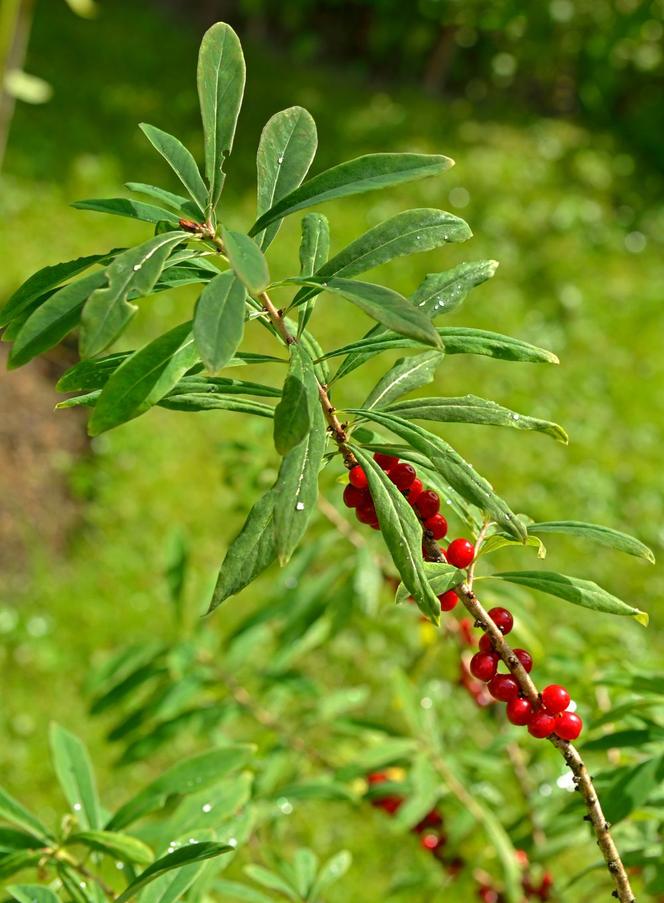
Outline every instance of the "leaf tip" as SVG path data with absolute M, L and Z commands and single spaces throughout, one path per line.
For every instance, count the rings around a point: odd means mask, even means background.
M 649 614 L 646 612 L 637 609 L 633 616 L 634 620 L 635 620 L 643 626 L 648 628 L 649 622 Z

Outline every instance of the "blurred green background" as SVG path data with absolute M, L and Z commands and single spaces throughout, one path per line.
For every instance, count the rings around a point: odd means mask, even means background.
M 407 15 L 403 4 L 101 2 L 96 19 L 76 18 L 62 3 L 38 2 L 25 68 L 50 82 L 54 97 L 44 105 L 17 105 L 0 183 L 0 304 L 37 267 L 148 237 L 146 224 L 72 210 L 74 199 L 120 195 L 127 179 L 177 187 L 135 125 L 145 120 L 175 133 L 202 156 L 194 73 L 198 41 L 208 20 L 227 17 L 241 31 L 248 65 L 247 92 L 221 211 L 239 229 L 253 221 L 255 149 L 262 126 L 272 112 L 295 103 L 308 107 L 319 125 L 317 170 L 360 153 L 393 150 L 445 153 L 457 164 L 444 178 L 328 205 L 334 249 L 406 206 L 443 207 L 469 220 L 473 240 L 386 266 L 369 277 L 409 294 L 426 274 L 468 259 L 496 258 L 501 268 L 444 325 L 470 325 L 515 335 L 557 352 L 561 367 L 538 367 L 457 356 L 442 364 L 435 389 L 446 396 L 471 392 L 566 426 L 570 447 L 557 446 L 543 436 L 451 425 L 445 434 L 517 509 L 539 519 L 583 519 L 625 529 L 662 551 L 664 382 L 662 279 L 664 203 L 656 152 L 661 153 L 661 2 L 509 4 L 421 4 Z M 176 528 L 191 544 L 193 565 L 187 596 L 192 613 L 200 612 L 228 540 L 277 466 L 268 426 L 239 427 L 232 414 L 191 417 L 159 410 L 94 441 L 83 455 L 46 441 L 30 454 L 31 430 L 51 432 L 68 417 L 77 436 L 83 428 L 73 411 L 29 410 L 37 394 L 24 391 L 27 370 L 2 374 L 3 400 L 26 408 L 24 420 L 3 408 L 4 480 L 30 483 L 30 468 L 49 468 L 65 482 L 67 501 L 13 508 L 12 524 L 22 551 L 4 561 L 0 595 L 1 673 L 0 768 L 11 791 L 47 815 L 61 804 L 45 754 L 47 721 L 53 717 L 87 738 L 110 800 L 123 798 L 123 786 L 151 773 L 148 765 L 113 774 L 101 724 L 88 718 L 82 688 L 89 666 L 128 641 L 172 632 L 163 570 Z M 608 623 L 540 596 L 531 606 L 530 639 L 545 677 L 557 676 L 565 643 L 577 659 L 567 678 L 592 709 L 594 677 L 620 660 L 655 670 L 661 659 L 663 570 L 561 539 L 548 542 L 552 570 L 589 577 L 652 615 L 647 632 L 633 623 Z M 187 289 L 161 295 L 144 305 L 129 337 L 137 343 L 186 318 L 194 297 Z M 361 335 L 368 324 L 344 303 L 326 299 L 319 304 L 311 326 L 326 351 Z M 400 843 L 392 837 L 374 859 L 375 827 L 359 816 L 351 827 L 362 862 L 354 880 L 379 873 Z M 291 274 L 296 266 L 299 224 L 293 217 L 269 253 L 274 276 Z M 337 403 L 360 402 L 382 369 L 372 362 L 338 387 Z M 264 580 L 207 622 L 210 631 L 227 631 L 235 605 L 251 606 L 268 584 Z M 44 539 L 58 532 L 59 506 L 76 506 L 75 526 L 53 543 Z M 533 559 L 504 552 L 497 564 L 536 567 Z M 325 478 L 327 497 L 338 496 L 336 473 Z M 332 685 L 350 678 L 338 664 L 328 677 Z M 323 845 L 331 842 L 318 822 L 314 831 Z M 249 330 L 255 349 L 266 339 Z

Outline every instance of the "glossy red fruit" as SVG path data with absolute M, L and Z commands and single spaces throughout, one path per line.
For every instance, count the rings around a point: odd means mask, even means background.
M 525 650 L 520 648 L 513 649 L 515 655 L 519 660 L 523 667 L 526 672 L 529 673 L 532 671 L 533 664 L 533 660 L 531 655 Z
M 439 512 L 440 504 L 440 500 L 438 494 L 432 490 L 426 490 L 420 493 L 414 505 L 422 518 L 427 519 L 432 517 Z
M 373 457 L 375 461 L 385 472 L 400 462 L 398 457 L 376 452 Z
M 505 702 L 515 699 L 519 696 L 520 690 L 518 683 L 511 675 L 498 674 L 488 683 L 488 690 L 495 699 Z
M 369 784 L 381 783 L 388 780 L 388 775 L 384 772 L 374 772 L 367 775 L 367 780 Z
M 414 506 L 416 501 L 420 494 L 424 491 L 424 487 L 422 481 L 417 478 L 413 481 L 407 492 L 407 498 L 412 507 Z
M 454 590 L 451 590 L 437 596 L 440 603 L 441 611 L 447 612 L 453 610 L 457 604 L 459 600 L 458 596 Z
M 531 735 L 536 738 L 543 739 L 551 735 L 555 730 L 557 722 L 554 716 L 542 710 L 534 712 L 528 724 L 528 730 Z
M 377 522 L 377 518 L 375 509 L 372 503 L 367 504 L 363 504 L 356 509 L 356 516 L 359 522 L 368 525 L 370 525 Z
M 528 724 L 533 714 L 533 708 L 528 699 L 518 697 L 509 701 L 506 708 L 506 714 L 509 721 L 515 725 L 524 726 Z
M 414 832 L 421 833 L 429 828 L 436 828 L 442 825 L 443 821 L 443 816 L 435 809 L 431 809 L 424 817 L 413 829 Z
M 449 545 L 447 551 L 447 556 L 449 563 L 458 568 L 466 568 L 471 564 L 475 556 L 475 549 L 473 544 L 465 538 L 460 538 L 452 541 Z
M 489 635 L 484 633 L 480 638 L 479 643 L 479 647 L 480 651 L 485 652 L 493 652 L 494 650 L 493 644 Z
M 571 712 L 564 712 L 556 719 L 555 732 L 561 739 L 571 741 L 577 739 L 581 732 L 583 727 L 582 719 L 575 713 Z
M 443 538 L 447 534 L 448 528 L 448 524 L 446 518 L 439 513 L 425 520 L 424 527 L 432 534 L 434 539 L 438 540 Z
M 366 489 L 368 486 L 368 480 L 366 475 L 360 465 L 356 465 L 349 471 L 349 480 L 350 484 L 359 489 Z
M 440 846 L 441 840 L 439 836 L 432 832 L 427 832 L 421 836 L 420 840 L 421 846 L 425 849 L 433 852 Z
M 416 478 L 416 472 L 414 467 L 408 463 L 402 462 L 397 464 L 388 471 L 388 475 L 391 481 L 401 490 L 407 490 L 412 484 Z
M 498 655 L 494 653 L 489 653 L 480 651 L 471 658 L 469 666 L 471 674 L 478 679 L 487 682 L 492 680 L 496 674 L 499 661 Z
M 349 483 L 344 489 L 343 496 L 344 504 L 349 508 L 356 508 L 364 502 L 370 497 L 367 491 L 358 488 Z
M 559 685 L 549 685 L 543 689 L 541 694 L 543 704 L 549 714 L 556 715 L 565 711 L 569 705 L 571 700 L 570 695 L 565 688 Z
M 389 814 L 394 814 L 400 807 L 404 801 L 402 797 L 394 796 L 388 796 L 379 801 L 380 807 Z
M 500 607 L 494 607 L 488 611 L 488 615 L 504 636 L 510 633 L 513 627 L 513 618 L 511 614 L 507 609 Z

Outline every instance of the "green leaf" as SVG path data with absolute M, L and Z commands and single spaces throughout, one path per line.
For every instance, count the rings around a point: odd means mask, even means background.
M 198 208 L 200 217 L 204 217 L 208 202 L 208 192 L 197 165 L 191 153 L 177 138 L 158 128 L 142 122 L 139 127 L 153 146 L 167 162 L 185 187 Z
M 392 400 L 425 384 L 433 381 L 437 367 L 442 361 L 444 356 L 441 352 L 432 351 L 406 358 L 400 358 L 380 380 L 371 391 L 361 407 L 365 409 L 382 408 L 389 404 Z
M 623 532 L 599 525 L 574 521 L 552 521 L 528 524 L 528 533 L 536 535 L 551 533 L 558 533 L 572 535 L 646 560 L 654 564 L 656 560 L 651 549 L 635 538 Z
M 0 879 L 4 879 L 19 872 L 36 865 L 42 858 L 42 852 L 19 851 L 0 857 Z
M 77 737 L 56 723 L 50 725 L 49 739 L 56 773 L 65 796 L 80 825 L 84 828 L 98 829 L 101 824 L 100 806 L 93 769 L 86 747 Z
M 245 234 L 222 227 L 222 236 L 226 253 L 231 266 L 237 277 L 252 295 L 258 295 L 266 289 L 270 281 L 269 271 L 266 259 L 255 241 Z
M 314 415 L 314 410 L 318 403 L 318 388 L 311 360 L 305 350 L 298 344 L 292 344 L 290 348 L 291 357 L 289 370 L 285 381 L 281 400 L 275 409 L 274 416 L 274 442 L 277 452 L 283 456 L 301 442 L 310 430 Z
M 42 885 L 26 884 L 12 885 L 7 887 L 7 892 L 19 903 L 59 903 L 59 897 L 52 891 L 48 888 Z
M 222 369 L 233 357 L 242 339 L 244 328 L 245 288 L 233 273 L 227 272 L 214 277 L 204 288 L 196 306 L 193 327 L 193 333 L 198 351 L 208 370 L 216 372 Z
M 182 376 L 198 359 L 190 323 L 184 323 L 170 330 L 127 358 L 111 376 L 101 392 L 88 426 L 90 435 L 98 435 L 142 414 L 158 402 L 175 387 Z
M 137 307 L 128 300 L 130 293 L 136 293 L 140 296 L 148 294 L 153 288 L 164 266 L 166 259 L 176 245 L 189 237 L 183 232 L 172 232 L 156 236 L 116 257 L 106 271 L 108 285 L 93 292 L 85 304 L 82 313 L 82 325 L 80 341 L 81 355 L 89 358 L 102 351 L 116 338 L 136 312 Z
M 315 123 L 308 111 L 298 105 L 277 113 L 268 121 L 262 132 L 257 153 L 257 215 L 261 216 L 273 207 L 275 203 L 299 187 L 307 173 L 315 155 L 317 147 L 317 132 Z M 257 239 L 262 251 L 268 248 L 280 228 L 280 221 L 275 221 Z
M 300 276 L 304 278 L 309 277 L 327 261 L 329 253 L 330 241 L 329 223 L 324 215 L 316 213 L 309 213 L 302 218 L 302 234 L 299 252 L 300 264 Z M 299 338 L 305 328 L 313 311 L 314 304 L 313 296 L 299 308 L 297 333 Z
M 235 899 L 243 901 L 246 903 L 274 903 L 274 898 L 246 885 L 233 881 L 222 879 L 214 882 L 213 888 L 220 893 L 226 895 L 221 899 Z
M 159 877 L 142 892 L 140 898 L 140 903 L 177 903 L 183 899 L 185 893 L 194 883 L 203 869 L 203 863 L 194 863 L 179 869 L 174 876 L 168 873 Z
M 565 430 L 557 424 L 516 413 L 492 401 L 471 395 L 459 397 L 443 397 L 419 398 L 390 405 L 388 411 L 410 420 L 422 420 L 438 422 L 455 422 L 510 427 L 521 430 L 534 430 L 542 432 L 565 444 L 569 441 Z M 371 407 L 365 403 L 364 407 Z
M 98 830 L 77 832 L 68 836 L 66 841 L 67 845 L 80 844 L 126 862 L 133 862 L 143 865 L 153 862 L 154 855 L 149 846 L 136 838 L 122 833 Z
M 482 477 L 449 445 L 437 436 L 394 415 L 383 412 L 354 409 L 346 409 L 351 413 L 361 414 L 389 429 L 430 460 L 433 466 L 462 497 L 483 511 L 487 512 L 513 536 L 524 541 L 527 535 L 525 527 L 504 501 L 496 495 L 490 483 Z
M 553 572 L 537 571 L 516 571 L 498 573 L 489 576 L 546 593 L 591 610 L 622 616 L 630 616 L 646 626 L 648 622 L 648 614 L 627 604 L 609 593 L 593 582 Z
M 559 364 L 558 356 L 549 351 L 512 337 L 484 330 L 462 327 L 442 327 L 438 332 L 443 341 L 447 354 L 469 353 L 486 356 L 509 361 L 522 362 Z
M 350 764 L 338 769 L 337 778 L 341 780 L 350 779 L 359 775 L 363 776 L 372 771 L 401 762 L 409 762 L 417 748 L 417 741 L 409 737 L 388 737 L 372 745 L 365 745 Z
M 104 199 L 86 199 L 75 202 L 70 205 L 77 209 L 127 217 L 154 224 L 165 222 L 173 229 L 178 228 L 178 218 L 171 212 L 163 208 L 126 198 L 108 198 Z
M 181 868 L 234 850 L 233 846 L 212 842 L 197 842 L 180 848 L 169 854 L 157 860 L 135 879 L 116 900 L 116 903 L 125 903 L 133 897 L 145 886 L 168 871 Z
M 254 748 L 248 745 L 231 745 L 196 755 L 178 762 L 121 807 L 111 818 L 106 826 L 107 831 L 117 831 L 164 805 L 170 796 L 193 793 L 218 783 L 229 773 L 236 770 L 246 764 Z
M 440 605 L 436 595 L 431 589 L 426 576 L 422 554 L 422 528 L 410 504 L 370 455 L 360 449 L 354 448 L 354 452 L 367 476 L 370 492 L 375 505 L 381 531 L 402 580 L 420 608 L 434 623 L 438 623 L 440 616 Z
M 40 848 L 44 846 L 44 841 L 30 834 L 9 828 L 0 827 L 0 854 L 22 850 L 32 850 Z
M 593 752 L 627 748 L 638 749 L 648 744 L 654 743 L 661 744 L 664 739 L 664 728 L 652 725 L 642 729 L 627 729 L 610 733 L 586 742 L 582 746 L 583 753 L 589 751 Z
M 608 786 L 602 789 L 602 805 L 605 816 L 610 823 L 617 823 L 645 804 L 653 793 L 661 786 L 664 779 L 664 755 L 635 765 L 616 769 L 612 773 Z
M 171 410 L 191 413 L 218 410 L 243 413 L 270 418 L 274 416 L 274 409 L 268 405 L 251 401 L 206 394 L 178 394 L 173 392 L 159 402 L 159 406 Z
M 50 290 L 56 287 L 66 280 L 77 275 L 96 263 L 110 256 L 113 252 L 103 255 L 92 255 L 45 267 L 34 274 L 15 291 L 0 310 L 0 327 L 6 326 L 13 319 L 30 307 L 32 303 Z
M 273 398 L 281 398 L 281 391 L 277 387 L 245 380 L 223 377 L 207 376 L 200 374 L 185 375 L 178 383 L 170 395 L 199 394 L 221 394 L 244 395 Z
M 274 521 L 275 492 L 270 489 L 252 508 L 240 533 L 233 541 L 228 549 L 217 580 L 209 610 L 210 613 L 219 606 L 226 598 L 237 593 L 246 586 L 270 564 L 275 560 L 277 554 Z
M 236 34 L 229 25 L 218 21 L 205 33 L 199 51 L 197 74 L 198 92 L 203 125 L 205 156 L 205 170 L 210 189 L 207 211 L 209 217 L 215 209 L 222 190 L 224 179 L 223 169 L 224 161 L 232 149 L 237 120 L 243 97 L 246 73 L 241 44 Z
M 329 859 L 323 866 L 311 891 L 311 899 L 316 900 L 320 894 L 332 884 L 344 876 L 352 864 L 352 854 L 347 850 L 342 850 Z
M 116 370 L 121 363 L 129 357 L 132 352 L 117 352 L 98 359 L 79 361 L 62 375 L 56 384 L 56 390 L 62 392 L 94 390 L 103 387 L 112 373 Z
M 441 794 L 441 780 L 430 760 L 429 752 L 417 754 L 413 759 L 409 775 L 412 792 L 395 815 L 395 823 L 405 829 L 412 829 L 433 809 Z
M 462 584 L 466 577 L 465 572 L 443 562 L 423 562 L 423 568 L 430 587 L 434 594 L 438 596 Z M 395 595 L 395 604 L 402 604 L 408 601 L 410 592 L 404 584 L 400 582 Z
M 56 291 L 28 317 L 15 339 L 9 359 L 9 368 L 15 368 L 23 365 L 36 356 L 57 345 L 78 323 L 83 305 L 92 292 L 106 283 L 106 274 L 102 271 L 96 271 Z
M 439 315 L 448 313 L 459 307 L 471 289 L 493 277 L 499 265 L 497 261 L 491 260 L 463 263 L 447 271 L 428 274 L 411 297 L 412 303 L 433 319 Z
M 300 541 L 315 510 L 318 493 L 318 478 L 325 448 L 326 436 L 326 422 L 320 405 L 314 403 L 310 427 L 304 438 L 284 456 L 274 488 L 275 494 L 275 532 L 277 543 L 277 553 L 281 565 L 286 564 Z
M 284 895 L 289 899 L 297 901 L 300 898 L 296 891 L 285 879 L 275 872 L 258 865 L 251 864 L 245 866 L 244 870 L 247 875 L 258 884 L 271 890 L 275 890 Z
M 183 196 L 178 195 L 163 188 L 144 183 L 136 182 L 126 182 L 125 187 L 129 190 L 136 193 L 143 194 L 156 200 L 172 209 L 180 215 L 196 219 L 200 218 L 201 214 L 197 205 Z
M 21 804 L 0 787 L 0 817 L 9 822 L 29 832 L 45 842 L 51 837 L 49 832 L 40 821 Z
M 298 892 L 303 899 L 306 899 L 312 887 L 318 868 L 318 858 L 314 852 L 307 848 L 299 848 L 295 853 L 293 859 L 293 868 L 297 883 L 297 888 Z
M 270 224 L 296 211 L 334 199 L 380 189 L 440 173 L 453 166 L 453 161 L 444 156 L 411 154 L 388 154 L 365 155 L 335 166 L 310 179 L 299 188 L 284 197 L 268 211 L 258 218 L 249 234 L 254 235 L 262 231 Z
M 525 541 L 517 541 L 501 533 L 495 533 L 487 538 L 483 543 L 478 555 L 487 555 L 508 547 L 518 547 L 523 550 L 524 547 L 531 547 L 536 549 L 538 558 L 543 560 L 546 556 L 546 548 L 540 539 L 534 536 L 529 535 Z

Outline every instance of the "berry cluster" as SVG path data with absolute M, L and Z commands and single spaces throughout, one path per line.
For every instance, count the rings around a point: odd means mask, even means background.
M 489 635 L 484 633 L 479 642 L 479 651 L 470 659 L 468 676 L 464 671 L 462 680 L 479 704 L 486 705 L 490 698 L 506 703 L 507 718 L 513 724 L 527 727 L 533 737 L 544 739 L 554 734 L 566 741 L 574 740 L 582 733 L 582 720 L 570 707 L 571 702 L 569 694 L 563 687 L 555 684 L 546 687 L 540 695 L 540 702 L 535 706 L 523 696 L 518 681 L 510 674 L 497 673 L 501 660 Z M 436 492 L 425 488 L 414 467 L 394 456 L 376 452 L 374 459 L 412 506 L 422 524 L 426 540 L 438 541 L 446 536 L 448 531 L 447 519 L 440 513 L 440 498 Z M 349 470 L 349 484 L 344 488 L 343 499 L 346 506 L 356 511 L 357 520 L 377 530 L 380 524 L 369 488 L 367 476 L 359 464 Z M 464 570 L 471 565 L 475 556 L 475 546 L 466 538 L 456 538 L 445 548 L 439 547 L 440 554 L 454 567 Z M 509 634 L 513 627 L 513 617 L 507 609 L 496 606 L 487 613 L 503 636 Z M 452 589 L 438 596 L 442 611 L 451 611 L 459 601 L 457 593 Z M 524 649 L 514 649 L 514 654 L 527 673 L 531 671 L 533 664 L 532 656 Z M 486 686 L 488 695 L 470 682 L 470 676 Z M 427 547 L 423 544 L 423 555 L 427 559 Z

